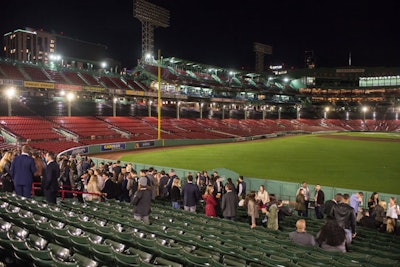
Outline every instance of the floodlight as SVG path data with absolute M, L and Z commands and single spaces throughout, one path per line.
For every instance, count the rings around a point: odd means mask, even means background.
M 368 109 L 368 107 L 367 106 L 363 106 L 362 109 L 363 112 L 365 113 Z
M 105 69 L 107 67 L 107 63 L 105 62 L 101 62 L 101 68 Z
M 70 102 L 74 99 L 75 95 L 71 92 L 69 92 L 66 96 L 68 101 Z
M 13 97 L 15 94 L 15 89 L 14 87 L 10 87 L 6 92 L 6 94 L 8 98 L 9 99 L 13 98 Z
M 329 112 L 330 110 L 331 109 L 327 106 L 326 108 L 325 106 L 325 112 Z

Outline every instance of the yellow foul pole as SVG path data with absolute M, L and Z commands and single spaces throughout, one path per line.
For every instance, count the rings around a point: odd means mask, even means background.
M 161 62 L 161 53 L 159 48 L 158 53 L 158 103 L 157 107 L 158 119 L 158 140 L 162 139 L 161 138 L 161 66 L 160 68 Z

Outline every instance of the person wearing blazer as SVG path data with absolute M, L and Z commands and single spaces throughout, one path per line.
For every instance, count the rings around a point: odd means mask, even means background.
M 47 164 L 44 172 L 42 183 L 42 187 L 46 201 L 49 203 L 51 203 L 55 204 L 56 202 L 57 195 L 59 186 L 58 183 L 58 179 L 60 175 L 60 169 L 58 164 L 56 163 L 55 158 L 55 154 L 51 152 L 46 153 L 46 160 Z
M 21 155 L 14 158 L 11 164 L 10 173 L 12 178 L 14 182 L 14 188 L 17 195 L 27 197 L 27 198 L 31 197 L 32 183 L 33 179 L 33 175 L 36 171 L 36 168 L 34 160 L 31 156 L 31 146 L 23 145 Z

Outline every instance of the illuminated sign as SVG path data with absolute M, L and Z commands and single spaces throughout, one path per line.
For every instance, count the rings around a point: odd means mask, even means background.
M 55 89 L 58 89 L 72 91 L 79 91 L 83 88 L 80 86 L 75 85 L 61 84 L 55 84 Z
M 39 88 L 49 89 L 53 89 L 55 88 L 55 84 L 51 83 L 40 82 L 24 81 L 24 87 Z
M 153 147 L 155 146 L 155 142 L 153 141 L 146 141 L 144 142 L 136 142 L 135 144 L 135 148 L 140 148 Z
M 0 85 L 6 85 L 21 86 L 23 85 L 23 81 L 19 80 L 14 80 L 4 79 L 0 79 Z
M 89 91 L 100 92 L 105 91 L 105 88 L 97 87 L 87 86 L 83 86 L 82 89 L 85 90 Z
M 336 69 L 336 73 L 364 73 L 365 71 L 365 69 Z
M 111 144 L 101 145 L 101 151 L 110 151 L 121 150 L 125 150 L 126 148 L 126 144 L 124 143 L 119 143 L 115 144 Z

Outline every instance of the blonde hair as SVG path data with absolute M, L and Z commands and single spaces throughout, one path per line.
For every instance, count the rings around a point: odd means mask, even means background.
M 388 233 L 392 233 L 394 232 L 395 220 L 392 218 L 388 218 L 387 221 L 386 232 Z
M 177 178 L 174 178 L 172 185 L 172 187 L 175 186 L 179 188 L 181 187 L 180 178 L 176 177 Z
M 386 201 L 382 200 L 380 200 L 378 204 L 380 206 L 385 210 L 386 210 L 387 205 Z
M 213 186 L 209 186 L 211 185 L 207 186 L 204 194 L 205 197 L 209 197 L 207 196 L 212 194 L 212 192 L 213 188 L 214 190 Z
M 298 221 L 297 219 L 296 225 L 296 229 L 301 230 L 305 230 L 306 228 L 306 221 L 303 219 L 299 219 Z
M 9 151 L 7 151 L 3 156 L 0 161 L 0 172 L 3 172 L 5 165 L 7 162 L 11 162 L 12 160 L 13 153 Z

